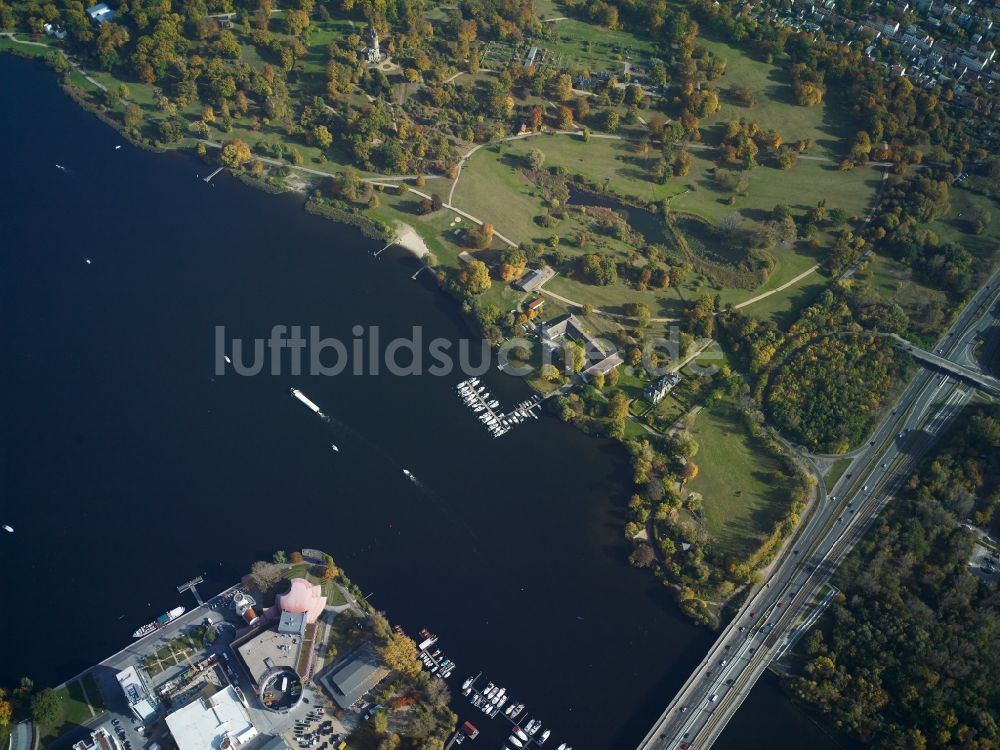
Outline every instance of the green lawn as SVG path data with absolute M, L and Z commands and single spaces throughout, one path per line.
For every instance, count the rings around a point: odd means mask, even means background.
M 827 209 L 842 208 L 850 216 L 862 217 L 869 211 L 882 176 L 878 167 L 860 167 L 841 173 L 833 163 L 800 159 L 791 170 L 785 171 L 766 165 L 757 166 L 748 173 L 749 186 L 746 195 L 737 195 L 735 205 L 725 203 L 730 193 L 718 189 L 709 172 L 716 167 L 717 152 L 709 149 L 690 149 L 693 162 L 690 173 L 683 178 L 673 178 L 683 182 L 687 191 L 670 200 L 670 208 L 690 212 L 715 224 L 736 211 L 745 219 L 760 220 L 778 204 L 787 204 L 798 214 L 815 207 L 820 200 L 826 200 Z
M 832 488 L 841 477 L 851 463 L 853 459 L 839 459 L 828 469 L 823 478 L 825 485 L 828 491 Z
M 952 188 L 949 199 L 951 207 L 949 214 L 928 226 L 945 242 L 954 242 L 962 245 L 981 261 L 976 270 L 982 280 L 989 275 L 997 262 L 1000 248 L 1000 203 L 983 196 L 977 195 L 968 190 Z M 982 235 L 976 235 L 969 232 L 964 220 L 972 209 L 982 209 L 990 212 L 993 219 Z
M 841 104 L 831 98 L 833 93 L 828 93 L 827 99 L 818 107 L 802 107 L 793 102 L 790 78 L 784 69 L 750 57 L 744 52 L 725 42 L 700 36 L 696 43 L 727 62 L 726 73 L 711 84 L 720 89 L 720 110 L 705 121 L 711 130 L 712 124 L 742 119 L 759 122 L 765 129 L 773 128 L 787 142 L 808 138 L 812 143 L 810 155 L 824 156 L 840 161 L 847 149 L 845 139 L 853 135 L 847 115 L 841 111 Z M 756 93 L 757 103 L 749 108 L 735 104 L 727 92 L 734 85 L 746 86 Z
M 941 329 L 949 316 L 947 295 L 942 291 L 933 288 L 915 279 L 909 267 L 890 257 L 878 255 L 871 260 L 866 268 L 856 274 L 856 278 L 859 283 L 868 283 L 883 299 L 894 301 L 905 311 L 915 330 L 924 333 L 929 333 Z
M 57 720 L 49 725 L 40 725 L 38 729 L 42 746 L 49 747 L 62 735 L 92 718 L 92 714 L 85 697 L 79 681 L 74 681 L 55 691 L 59 704 L 59 714 Z M 99 703 L 94 706 L 96 714 L 102 707 Z M 99 698 L 99 693 L 96 697 L 91 694 L 91 700 L 97 702 Z M 91 689 L 91 685 L 88 681 L 87 689 L 89 694 Z M 96 693 L 96 683 L 94 689 Z
M 765 220 L 776 203 L 784 203 L 801 213 L 825 199 L 829 208 L 842 207 L 850 216 L 863 217 L 869 209 L 881 177 L 877 169 L 862 167 L 845 173 L 824 162 L 802 160 L 788 173 L 763 165 L 750 171 L 748 195 L 738 197 L 735 207 L 724 204 L 726 196 L 713 185 L 708 171 L 715 168 L 714 151 L 693 149 L 694 163 L 689 176 L 660 185 L 648 180 L 646 163 L 655 157 L 635 155 L 627 141 L 594 138 L 585 143 L 580 137 L 556 134 L 531 137 L 481 149 L 467 163 L 454 194 L 453 204 L 484 220 L 515 241 L 541 240 L 554 232 L 566 237 L 578 227 L 572 218 L 545 230 L 533 220 L 545 211 L 541 191 L 529 182 L 519 168 L 529 149 L 538 148 L 545 154 L 545 165 L 557 165 L 594 183 L 606 184 L 611 191 L 647 200 L 670 198 L 671 208 L 695 214 L 716 224 L 735 211 L 746 220 Z M 657 317 L 676 317 L 683 307 L 683 300 L 704 290 L 720 294 L 723 303 L 738 303 L 782 286 L 815 265 L 830 237 L 822 231 L 817 237 L 822 247 L 817 253 L 801 242 L 772 251 L 777 264 L 766 282 L 755 290 L 714 287 L 698 276 L 691 277 L 685 288 L 640 292 L 623 282 L 607 287 L 598 287 L 561 276 L 547 286 L 557 294 L 615 312 L 627 302 L 645 302 Z M 817 274 L 746 308 L 747 313 L 761 317 L 781 317 L 795 312 L 810 302 L 827 280 Z M 616 248 L 614 242 L 604 243 L 625 257 L 628 248 Z M 563 250 L 577 252 L 564 243 Z
M 778 461 L 750 437 L 736 409 L 729 403 L 720 403 L 699 413 L 691 432 L 700 447 L 693 459 L 699 468 L 699 475 L 688 484 L 688 489 L 702 494 L 705 526 L 720 552 L 744 558 L 755 550 L 787 510 L 783 489 L 776 485 L 772 473 L 779 469 Z
M 0 52 L 5 51 L 14 51 L 25 56 L 40 57 L 45 57 L 49 55 L 51 50 L 47 48 L 40 47 L 33 45 L 19 43 L 7 37 L 0 37 Z

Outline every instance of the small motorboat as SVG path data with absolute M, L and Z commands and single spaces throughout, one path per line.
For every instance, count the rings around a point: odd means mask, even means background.
M 232 362 L 231 358 L 227 355 L 224 355 L 224 359 L 227 364 L 231 364 Z
M 508 738 L 508 742 L 517 747 L 521 748 L 524 746 L 522 741 L 514 735 L 512 735 Z
M 14 528 L 9 525 L 4 525 L 2 526 L 3 530 L 8 533 L 14 533 Z
M 339 452 L 339 450 L 338 446 L 332 443 L 331 442 L 330 446 L 333 452 Z
M 545 730 L 541 735 L 537 741 L 536 741 L 539 746 L 545 743 L 551 734 L 551 730 Z

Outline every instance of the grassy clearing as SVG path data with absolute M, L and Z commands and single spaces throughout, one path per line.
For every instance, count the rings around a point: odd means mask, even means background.
M 982 264 L 979 269 L 980 277 L 984 278 L 990 274 L 997 261 L 1000 248 L 1000 204 L 984 196 L 977 195 L 968 190 L 953 188 L 950 194 L 951 209 L 947 215 L 931 224 L 929 228 L 936 232 L 943 242 L 953 242 L 962 245 L 980 260 Z M 992 214 L 993 220 L 982 235 L 970 234 L 965 224 L 965 220 L 975 208 L 988 211 Z
M 828 469 L 823 478 L 827 490 L 833 487 L 841 477 L 851 463 L 853 459 L 839 459 Z
M 774 457 L 763 452 L 747 431 L 736 409 L 729 403 L 720 403 L 699 413 L 691 433 L 700 446 L 694 459 L 700 469 L 698 476 L 687 487 L 703 495 L 704 525 L 721 552 L 743 558 L 756 549 L 786 511 L 781 488 L 776 485 L 772 474 L 780 468 Z
M 51 724 L 41 725 L 37 727 L 42 747 L 52 747 L 60 736 L 91 719 L 93 715 L 85 697 L 79 681 L 73 681 L 55 691 L 59 706 L 58 718 Z M 86 686 L 89 694 L 90 685 Z
M 455 191 L 452 203 L 481 220 L 492 223 L 497 230 L 515 242 L 529 241 L 538 236 L 546 236 L 558 230 L 544 230 L 533 222 L 534 217 L 544 212 L 540 190 L 530 183 L 520 171 L 504 153 L 508 148 L 499 149 L 495 146 L 488 146 L 476 152 L 464 169 Z
M 546 166 L 558 165 L 563 167 L 571 174 L 578 174 L 595 183 L 604 184 L 614 192 L 653 202 L 673 197 L 685 188 L 672 180 L 663 186 L 650 179 L 650 171 L 660 156 L 655 150 L 645 155 L 639 155 L 627 140 L 593 137 L 586 143 L 580 135 L 550 134 L 507 142 L 504 149 L 512 155 L 525 156 L 530 149 L 539 148 L 546 156 Z M 479 151 L 472 159 L 479 156 Z
M 11 51 L 24 56 L 37 57 L 47 57 L 51 51 L 48 47 L 41 47 L 33 45 L 20 43 L 7 37 L 0 37 L 0 52 L 5 51 Z
M 884 299 L 893 301 L 900 305 L 914 325 L 919 329 L 934 328 L 944 322 L 944 311 L 948 305 L 947 295 L 942 291 L 933 288 L 915 279 L 910 268 L 897 260 L 879 255 L 873 258 L 867 267 L 856 275 L 859 282 L 868 283 Z
M 784 69 L 750 57 L 744 52 L 725 42 L 701 36 L 696 43 L 727 61 L 726 73 L 712 84 L 720 88 L 720 110 L 704 122 L 711 128 L 712 124 L 742 119 L 757 121 L 766 128 L 773 128 L 787 141 L 809 139 L 813 145 L 809 154 L 840 160 L 846 151 L 845 139 L 852 135 L 846 116 L 841 115 L 839 102 L 828 100 L 816 107 L 803 107 L 794 103 L 790 78 Z M 727 92 L 734 85 L 746 86 L 757 94 L 757 103 L 749 108 L 735 104 Z
M 577 137 L 557 134 L 512 141 L 501 147 L 482 148 L 470 159 L 455 191 L 453 203 L 495 226 L 514 241 L 542 240 L 553 232 L 565 237 L 577 228 L 573 220 L 565 220 L 551 229 L 543 229 L 533 220 L 545 211 L 541 193 L 520 171 L 519 165 L 530 149 L 538 148 L 545 154 L 547 166 L 557 165 L 618 193 L 646 200 L 668 199 L 672 208 L 686 211 L 716 223 L 735 211 L 747 220 L 765 220 L 776 203 L 785 203 L 801 213 L 825 199 L 830 208 L 838 207 L 859 218 L 866 214 L 881 179 L 877 169 L 863 167 L 843 174 L 826 162 L 802 160 L 788 173 L 764 165 L 751 171 L 748 195 L 738 197 L 735 207 L 726 204 L 727 195 L 716 189 L 709 174 L 715 167 L 714 150 L 695 150 L 692 172 L 682 180 L 673 179 L 663 186 L 648 180 L 648 165 L 656 156 L 637 156 L 627 141 L 592 138 L 588 143 Z M 627 301 L 647 303 L 655 317 L 677 317 L 686 298 L 704 290 L 719 294 L 723 303 L 739 303 L 783 285 L 817 264 L 818 254 L 802 242 L 772 251 L 777 262 L 774 271 L 762 287 L 750 290 L 716 287 L 695 275 L 680 289 L 640 292 L 623 283 L 601 288 L 560 277 L 548 286 L 552 291 L 573 300 L 590 303 L 616 313 Z M 762 317 L 782 318 L 808 304 L 826 280 L 818 275 L 746 308 L 748 313 Z M 821 247 L 830 240 L 823 232 L 818 237 Z
M 816 206 L 824 198 L 828 209 L 841 208 L 851 216 L 863 217 L 871 207 L 872 200 L 879 186 L 881 175 L 876 167 L 860 167 L 841 173 L 833 163 L 801 159 L 791 170 L 785 171 L 769 166 L 758 166 L 748 173 L 749 187 L 745 195 L 737 196 L 734 206 L 726 204 L 730 193 L 717 189 L 710 172 L 716 167 L 716 152 L 711 149 L 692 149 L 693 164 L 689 174 L 682 179 L 685 190 L 670 201 L 671 208 L 692 213 L 716 224 L 735 211 L 747 219 L 761 220 L 778 204 L 787 204 L 796 212 L 803 212 Z

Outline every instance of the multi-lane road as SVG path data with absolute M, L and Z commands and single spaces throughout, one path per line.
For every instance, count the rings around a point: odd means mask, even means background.
M 867 529 L 874 518 L 911 474 L 916 464 L 951 418 L 958 414 L 974 393 L 973 387 L 944 373 L 920 370 L 829 493 L 822 485 L 807 521 L 800 526 L 765 582 L 750 596 L 640 744 L 639 750 L 705 749 L 711 746 L 751 691 L 757 680 L 781 651 L 794 629 L 822 598 L 830 577 Z M 968 371 L 976 366 L 970 354 L 981 331 L 997 322 L 995 301 L 1000 288 L 999 272 L 970 301 L 935 348 L 935 356 L 953 362 Z

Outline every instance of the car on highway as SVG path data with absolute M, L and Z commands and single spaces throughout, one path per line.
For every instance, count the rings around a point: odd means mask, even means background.
M 727 665 L 727 660 L 725 659 L 721 659 L 720 662 L 720 666 L 724 666 L 723 667 Z
M 679 709 L 681 713 L 683 713 L 687 712 L 688 708 L 687 706 L 681 706 L 680 709 Z
M 719 694 L 712 694 L 710 697 L 710 701 L 713 702 L 717 702 L 719 696 L 717 695 Z

